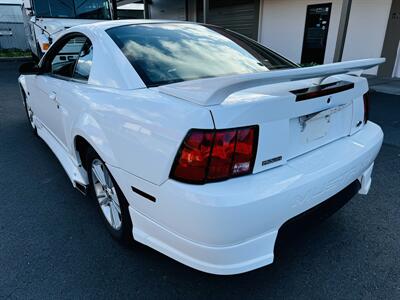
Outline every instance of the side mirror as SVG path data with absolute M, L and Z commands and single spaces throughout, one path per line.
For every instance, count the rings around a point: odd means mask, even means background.
M 34 62 L 29 62 L 22 64 L 19 69 L 20 76 L 21 75 L 35 75 L 39 74 L 40 70 L 39 66 Z

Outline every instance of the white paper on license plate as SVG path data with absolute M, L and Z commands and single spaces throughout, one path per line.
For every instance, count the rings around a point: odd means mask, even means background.
M 325 137 L 329 129 L 329 122 L 324 118 L 317 118 L 319 119 L 308 121 L 306 122 L 306 126 L 303 132 L 303 137 L 305 142 L 308 143 L 313 141 Z
M 331 125 L 331 115 L 343 109 L 349 105 L 342 105 L 337 107 L 322 111 L 315 115 L 309 119 L 303 122 L 304 129 L 302 133 L 303 138 L 304 142 L 308 143 L 322 138 L 326 136 L 328 132 Z

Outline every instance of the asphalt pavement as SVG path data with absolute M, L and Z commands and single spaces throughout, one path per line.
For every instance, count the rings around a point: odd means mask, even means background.
M 120 245 L 111 238 L 101 220 L 94 202 L 74 190 L 62 167 L 45 143 L 32 135 L 25 116 L 17 85 L 17 69 L 20 62 L 0 62 L 0 298 L 62 299 L 67 298 L 184 298 L 293 299 L 400 299 L 400 96 L 373 93 L 371 99 L 371 119 L 381 125 L 385 133 L 384 144 L 375 165 L 372 189 L 366 197 L 358 195 L 336 214 L 319 226 L 302 232 L 294 237 L 278 254 L 274 264 L 248 273 L 232 276 L 215 276 L 196 271 L 144 246 L 130 248 Z

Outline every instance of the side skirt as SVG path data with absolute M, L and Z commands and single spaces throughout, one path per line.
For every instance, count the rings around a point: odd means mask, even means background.
M 86 195 L 87 187 L 89 183 L 87 173 L 82 166 L 77 166 L 73 161 L 69 155 L 56 139 L 40 121 L 34 116 L 34 121 L 37 128 L 38 135 L 42 138 L 52 151 L 60 162 L 72 183 L 73 187 L 77 189 L 83 194 Z

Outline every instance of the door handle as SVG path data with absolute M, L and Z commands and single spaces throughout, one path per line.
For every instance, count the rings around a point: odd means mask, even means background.
M 49 97 L 51 101 L 52 100 L 57 106 L 57 108 L 60 108 L 60 105 L 58 101 L 57 100 L 57 96 L 55 92 L 52 92 Z
M 57 97 L 55 92 L 52 92 L 49 96 L 49 97 L 52 101 L 56 101 L 56 99 Z

